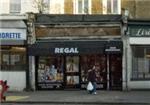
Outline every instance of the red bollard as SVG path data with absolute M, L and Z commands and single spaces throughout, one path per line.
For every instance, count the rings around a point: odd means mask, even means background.
M 9 87 L 7 84 L 7 81 L 0 80 L 0 102 L 1 102 L 6 100 L 6 96 L 5 98 L 4 94 L 7 90 Z

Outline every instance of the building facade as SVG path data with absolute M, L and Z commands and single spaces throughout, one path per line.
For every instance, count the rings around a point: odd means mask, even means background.
M 27 55 L 26 49 L 26 45 L 27 35 L 26 28 L 27 28 L 24 21 L 26 18 L 26 16 L 22 15 L 11 16 L 9 15 L 1 15 L 0 18 L 0 76 L 1 74 L 0 79 L 3 80 L 7 80 L 7 82 L 9 85 L 11 90 L 15 90 L 18 91 L 23 90 L 26 86 L 26 74 L 27 67 L 26 53 Z
M 126 34 L 126 40 L 128 43 L 129 44 L 125 47 L 128 49 L 126 49 L 128 54 L 127 55 L 127 68 L 128 76 L 131 77 L 127 79 L 129 79 L 128 86 L 129 89 L 149 89 L 150 87 L 150 71 L 149 73 L 150 68 L 149 47 L 150 43 L 149 32 L 149 27 L 150 29 L 149 21 L 137 20 L 129 20 L 128 23 L 128 30 Z
M 109 15 L 111 16 L 103 15 L 60 15 L 52 15 L 36 14 L 35 16 L 36 20 L 34 21 L 35 25 L 35 30 L 36 40 L 33 44 L 29 45 L 28 50 L 29 56 L 33 56 L 32 57 L 30 65 L 33 68 L 29 70 L 34 77 L 30 82 L 36 85 L 32 85 L 34 89 L 40 90 L 63 89 L 85 89 L 87 82 L 87 76 L 88 70 L 92 69 L 95 65 L 97 72 L 97 82 L 98 84 L 96 88 L 106 90 L 122 90 L 122 65 L 123 47 L 123 43 L 121 37 L 121 15 Z M 31 65 L 35 65 L 34 67 Z M 111 22 L 108 21 L 111 20 Z
M 149 11 L 149 6 L 150 2 L 146 0 L 141 1 L 139 0 L 135 0 L 129 1 L 131 0 L 126 0 L 126 2 L 122 2 L 122 8 L 123 8 L 128 11 L 128 19 L 124 24 L 126 28 L 125 28 L 123 40 L 124 40 L 124 44 L 125 60 L 126 78 L 126 89 L 130 90 L 133 89 L 150 89 L 150 84 L 149 86 L 150 81 L 149 76 L 149 56 L 148 58 L 149 52 L 149 19 L 150 15 L 148 11 Z
M 27 33 L 23 32 L 23 37 L 18 36 L 14 36 L 10 39 L 3 38 L 3 34 L 1 34 L 1 69 L 2 79 L 7 79 L 10 86 L 10 90 L 22 90 L 25 88 L 31 88 L 35 90 L 46 89 L 65 89 L 69 88 L 76 89 L 84 89 L 86 82 L 86 70 L 90 69 L 95 64 L 100 71 L 96 73 L 99 75 L 98 88 L 101 89 L 108 90 L 149 89 L 149 59 L 148 55 L 149 49 L 149 23 L 149 6 L 150 2 L 147 0 L 96 0 L 44 0 L 41 3 L 40 0 L 0 0 L 0 14 L 2 15 L 1 20 L 1 32 L 7 31 L 11 28 L 16 31 L 26 29 Z M 22 78 L 20 86 L 16 85 L 16 82 L 11 82 L 12 80 L 16 81 L 21 77 L 11 76 L 19 72 L 23 74 L 19 74 Z M 22 17 L 13 18 L 17 15 L 23 15 L 27 14 L 23 19 Z M 12 24 L 18 23 L 18 26 L 12 25 L 2 25 L 3 24 Z M 33 15 L 28 15 L 28 11 L 36 14 Z M 16 65 L 15 70 L 11 70 L 15 64 Z M 18 64 L 19 60 L 23 61 L 22 64 Z M 23 68 L 26 62 L 27 69 Z M 14 58 L 19 59 L 18 61 L 13 60 Z M 25 20 L 26 16 L 28 16 L 28 20 Z M 17 70 L 20 66 L 22 70 Z M 49 72 L 44 72 L 47 68 Z M 28 28 L 25 28 L 25 22 Z M 70 70 L 75 69 L 75 72 Z M 6 21 L 10 19 L 10 22 Z M 140 52 L 138 54 L 134 52 Z M 49 73 L 49 76 L 45 75 Z

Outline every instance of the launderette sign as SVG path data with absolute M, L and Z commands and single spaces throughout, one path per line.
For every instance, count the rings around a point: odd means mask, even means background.
M 26 40 L 26 29 L 0 29 L 0 40 Z

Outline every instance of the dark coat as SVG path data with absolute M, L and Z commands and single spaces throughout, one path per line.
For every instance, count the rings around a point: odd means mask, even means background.
M 95 82 L 96 82 L 96 75 L 95 70 L 90 70 L 88 73 L 88 81 Z

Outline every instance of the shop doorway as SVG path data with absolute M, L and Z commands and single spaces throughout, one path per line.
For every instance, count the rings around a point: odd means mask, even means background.
M 80 78 L 79 63 L 79 56 L 66 56 L 65 59 L 66 63 L 65 64 L 65 89 L 79 89 L 80 87 Z
M 112 54 L 114 55 L 109 55 L 109 90 L 121 90 L 122 88 L 122 55 L 120 54 L 116 54 L 118 55 Z

